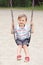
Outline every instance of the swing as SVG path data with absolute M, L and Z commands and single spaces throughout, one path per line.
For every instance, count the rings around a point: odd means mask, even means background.
M 31 15 L 30 26 L 30 35 L 28 43 L 30 43 L 31 37 L 31 32 L 32 34 L 31 29 L 32 31 L 32 26 L 33 14 L 34 2 L 34 0 L 32 2 L 32 8 Z M 11 33 L 14 34 L 14 38 L 15 38 L 14 27 L 14 22 L 13 15 L 12 4 L 12 0 L 10 0 L 11 10 L 12 22 L 12 29 Z M 29 46 L 29 45 L 30 44 L 26 45 Z

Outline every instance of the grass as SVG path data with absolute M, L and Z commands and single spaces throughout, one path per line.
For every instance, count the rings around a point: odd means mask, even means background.
M 34 9 L 37 10 L 43 10 L 43 5 L 41 6 L 35 6 Z
M 13 7 L 13 9 L 24 10 L 30 10 L 33 8 L 31 7 Z M 36 10 L 43 10 L 43 5 L 41 6 L 35 6 L 33 9 Z M 9 9 L 9 7 L 0 7 L 0 9 Z M 10 6 L 10 8 L 11 8 L 11 7 Z

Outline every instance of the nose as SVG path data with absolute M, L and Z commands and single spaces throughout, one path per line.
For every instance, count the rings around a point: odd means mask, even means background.
M 20 22 L 22 23 L 24 21 L 21 20 Z

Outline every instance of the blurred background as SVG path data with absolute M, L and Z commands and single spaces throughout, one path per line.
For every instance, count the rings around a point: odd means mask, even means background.
M 13 7 L 31 7 L 32 5 L 32 0 L 12 0 Z M 0 0 L 0 7 L 10 7 L 10 0 Z M 40 6 L 38 7 L 43 6 L 43 0 L 34 0 L 34 5 L 36 6 Z

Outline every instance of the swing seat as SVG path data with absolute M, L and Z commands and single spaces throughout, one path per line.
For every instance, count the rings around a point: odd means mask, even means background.
M 17 39 L 15 39 L 15 35 L 14 34 L 14 38 L 17 45 L 21 45 L 22 43 L 22 45 L 26 44 L 28 47 L 31 39 L 31 35 L 29 38 L 23 40 Z
M 27 46 L 29 46 L 29 45 L 31 38 L 30 36 L 28 40 Z

